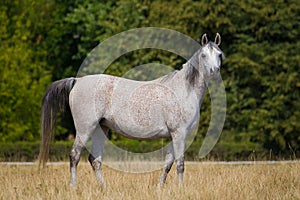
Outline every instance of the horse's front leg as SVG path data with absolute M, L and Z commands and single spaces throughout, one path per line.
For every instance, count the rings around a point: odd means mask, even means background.
M 175 157 L 174 156 L 173 144 L 171 142 L 170 145 L 168 148 L 167 153 L 165 157 L 165 163 L 163 169 L 162 174 L 159 181 L 158 186 L 158 187 L 162 187 L 164 184 L 166 180 L 167 175 L 169 172 L 174 162 Z
M 185 141 L 185 133 L 183 132 L 177 132 L 172 135 L 173 140 L 173 144 L 175 160 L 178 177 L 179 186 L 183 184 L 184 163 L 184 159 Z

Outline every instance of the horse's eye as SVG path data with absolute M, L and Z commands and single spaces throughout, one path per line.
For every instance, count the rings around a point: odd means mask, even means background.
M 223 57 L 222 54 L 219 54 L 219 58 L 222 62 Z
M 201 54 L 201 57 L 204 58 L 207 56 L 205 54 Z

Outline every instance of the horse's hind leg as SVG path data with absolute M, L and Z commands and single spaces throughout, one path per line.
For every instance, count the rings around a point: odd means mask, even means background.
M 76 187 L 76 174 L 77 166 L 79 162 L 82 151 L 85 147 L 85 145 L 88 139 L 88 136 L 86 136 L 80 137 L 80 134 L 77 133 L 73 147 L 70 153 L 70 186 L 72 187 Z
M 171 169 L 172 166 L 174 162 L 175 156 L 174 158 L 174 153 L 173 144 L 171 143 L 168 148 L 167 153 L 165 157 L 165 163 L 163 169 L 162 174 L 159 181 L 158 186 L 161 187 L 163 186 L 166 180 L 167 175 Z
M 102 154 L 105 141 L 105 135 L 108 130 L 106 127 L 102 127 L 98 126 L 98 127 L 95 131 L 92 136 L 92 144 L 91 151 L 89 157 L 89 161 L 94 171 L 97 181 L 98 182 L 100 186 L 104 185 L 104 180 L 101 168 L 102 158 Z

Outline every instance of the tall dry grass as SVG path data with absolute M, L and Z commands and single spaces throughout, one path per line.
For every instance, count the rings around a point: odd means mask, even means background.
M 156 171 L 151 173 L 137 174 L 130 174 L 116 171 L 106 167 L 103 168 L 106 181 L 106 187 L 101 190 L 96 183 L 91 167 L 86 163 L 80 163 L 78 169 L 78 186 L 76 190 L 69 188 L 69 167 L 67 164 L 63 165 L 51 165 L 39 173 L 37 166 L 24 166 L 0 165 L 0 199 L 164 199 L 181 199 L 283 199 L 300 199 L 300 163 L 288 164 L 260 165 L 187 165 L 186 168 L 183 187 L 177 187 L 177 178 L 175 168 L 172 169 L 167 179 L 167 184 L 161 189 L 157 189 L 156 184 L 160 175 L 160 171 Z

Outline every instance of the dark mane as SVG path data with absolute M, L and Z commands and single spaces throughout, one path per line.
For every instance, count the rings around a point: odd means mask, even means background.
M 197 66 L 199 66 L 199 55 L 202 48 L 200 48 L 188 61 L 186 64 L 187 66 L 186 74 L 186 78 L 192 86 L 194 86 L 197 79 L 198 79 L 199 75 L 199 69 L 198 71 Z

